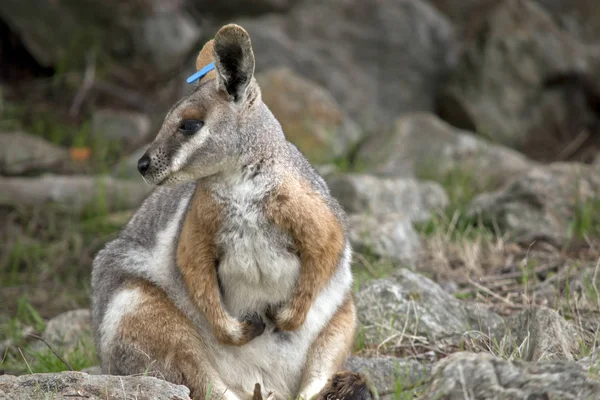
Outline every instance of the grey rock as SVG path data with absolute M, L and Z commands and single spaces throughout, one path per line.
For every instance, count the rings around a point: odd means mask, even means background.
M 480 189 L 500 186 L 516 175 L 530 168 L 533 164 L 523 155 L 514 150 L 491 143 L 469 132 L 455 128 L 431 114 L 415 113 L 399 118 L 392 129 L 385 135 L 378 136 L 361 147 L 356 158 L 356 163 L 379 175 L 390 176 L 424 176 L 441 177 L 455 170 L 461 170 L 472 175 L 475 183 Z
M 137 167 L 138 160 L 143 156 L 149 145 L 144 145 L 123 158 L 114 166 L 110 174 L 118 178 L 127 179 L 135 179 L 140 180 L 142 179 Z
M 434 399 L 463 400 L 467 398 L 474 400 L 502 399 L 596 399 L 600 390 L 600 382 L 588 376 L 584 370 L 575 363 L 564 362 L 536 363 L 510 362 L 485 353 L 471 353 L 463 352 L 453 354 L 434 365 L 433 374 L 423 399 Z
M 350 356 L 345 363 L 344 368 L 351 371 L 361 373 L 367 377 L 375 387 L 380 396 L 393 393 L 400 387 L 404 392 L 413 389 L 422 386 L 430 375 L 431 367 L 416 360 L 406 359 L 389 356 L 373 357 Z
M 407 344 L 408 336 L 417 343 L 437 346 L 451 345 L 455 346 L 459 344 L 464 333 L 468 331 L 479 331 L 490 337 L 496 337 L 505 331 L 502 328 L 503 322 L 501 317 L 480 305 L 468 303 L 457 299 L 448 294 L 436 283 L 425 277 L 405 269 L 399 269 L 392 277 L 368 282 L 356 296 L 356 303 L 358 319 L 363 324 L 365 343 L 373 345 L 381 345 L 385 349 Z
M 597 68 L 597 50 L 584 45 L 559 28 L 547 12 L 533 1 L 515 0 L 506 0 L 489 14 L 475 40 L 470 41 L 447 85 L 441 92 L 439 100 L 439 112 L 441 116 L 455 126 L 474 131 L 491 138 L 496 142 L 519 149 L 535 158 L 544 159 L 561 156 L 560 151 L 583 130 L 592 126 L 596 118 L 586 99 L 585 87 L 574 81 L 560 81 L 560 77 L 591 73 Z M 555 145 L 559 133 L 564 136 L 566 131 L 569 136 L 566 142 Z
M 149 58 L 161 73 L 169 72 L 180 65 L 182 61 L 198 42 L 202 32 L 192 17 L 177 4 L 181 2 L 162 2 L 158 0 L 153 0 L 155 12 L 138 21 L 137 28 L 133 32 L 133 44 L 136 50 Z
M 81 345 L 90 346 L 94 345 L 91 328 L 91 318 L 89 309 L 78 309 L 65 312 L 51 319 L 47 324 L 42 336 L 47 343 L 55 350 L 60 350 L 63 354 L 71 352 Z M 46 344 L 39 342 L 34 342 L 34 346 L 40 348 L 45 348 Z
M 430 218 L 432 213 L 448 206 L 448 197 L 443 188 L 436 182 L 421 182 L 414 179 L 392 178 L 385 178 L 362 174 L 333 174 L 326 177 L 331 193 L 348 213 L 363 213 L 375 215 L 384 215 L 392 213 L 399 214 L 411 221 L 424 221 Z
M 592 372 L 598 373 L 600 370 L 600 348 L 596 348 L 588 355 L 578 360 L 577 364 L 587 371 Z
M 255 0 L 251 2 L 244 0 L 229 0 L 216 2 L 212 0 L 191 0 L 187 2 L 198 12 L 200 17 L 208 15 L 229 19 L 242 16 L 252 16 L 266 13 L 283 12 L 288 10 L 300 1 L 298 0 Z
M 576 212 L 588 202 L 598 198 L 600 194 L 600 172 L 597 168 L 575 163 L 556 163 L 542 167 L 535 167 L 502 189 L 495 192 L 482 194 L 476 197 L 470 207 L 469 214 L 481 216 L 484 221 L 497 223 L 499 228 L 516 240 L 529 243 L 535 240 L 543 240 L 556 244 L 563 244 L 570 236 L 569 231 Z
M 49 172 L 54 169 L 59 169 L 66 166 L 70 162 L 68 150 L 47 141 L 41 138 L 22 132 L 12 132 L 10 133 L 0 133 L 0 174 L 5 175 L 16 175 L 37 172 Z
M 349 217 L 350 223 L 350 240 L 354 249 L 361 253 L 394 263 L 399 263 L 411 266 L 415 264 L 418 258 L 421 247 L 419 237 L 412 225 L 411 220 L 402 215 L 394 214 L 383 215 L 376 217 L 371 215 L 361 214 L 354 214 Z
M 91 400 L 120 399 L 152 400 L 156 399 L 175 400 L 190 400 L 189 389 L 184 386 L 172 384 L 166 381 L 146 376 L 127 376 L 93 375 L 81 372 L 64 372 L 56 373 L 33 374 L 20 376 L 0 375 L 0 399 L 14 399 L 25 400 L 83 398 Z
M 426 0 L 444 14 L 448 16 L 460 29 L 467 37 L 477 26 L 491 10 L 503 1 L 493 0 Z
M 145 115 L 140 113 L 107 109 L 100 109 L 95 111 L 92 117 L 92 133 L 97 137 L 104 140 L 115 140 L 130 146 L 139 146 L 140 144 L 148 141 L 151 127 L 151 120 Z
M 600 33 L 600 16 L 594 1 L 586 0 L 572 0 L 567 2 L 560 0 L 534 0 L 547 10 L 562 28 L 566 30 L 580 41 L 591 44 L 596 44 Z
M 115 65 L 104 63 L 104 67 L 110 70 L 114 67 L 122 77 L 124 71 L 131 70 L 144 73 L 141 80 L 145 82 L 147 77 L 155 77 L 173 67 L 178 67 L 195 45 L 201 34 L 200 28 L 188 14 L 183 1 L 168 1 L 152 0 L 141 2 L 128 0 L 99 2 L 94 0 L 47 2 L 40 2 L 33 0 L 7 0 L 0 3 L 0 15 L 22 39 L 28 50 L 41 65 L 48 66 L 65 65 L 69 68 L 77 69 L 86 68 L 81 62 L 93 47 L 98 47 L 101 53 L 114 57 Z
M 287 68 L 275 68 L 260 74 L 257 78 L 261 88 L 263 100 L 281 124 L 287 139 L 293 143 L 314 163 L 323 163 L 330 162 L 347 155 L 350 150 L 361 138 L 361 132 L 356 123 L 349 119 L 329 92 L 318 85 L 298 75 Z
M 102 373 L 101 366 L 97 365 L 98 366 L 93 366 L 86 368 L 80 371 L 87 373 L 91 375 L 102 375 Z
M 426 2 L 409 0 L 389 1 L 365 0 L 339 0 L 331 1 L 309 0 L 293 8 L 285 16 L 273 15 L 237 21 L 249 31 L 252 39 L 259 72 L 275 67 L 286 66 L 325 87 L 356 122 L 366 129 L 380 129 L 379 122 L 388 122 L 403 112 L 419 110 L 433 110 L 435 91 L 452 64 L 455 46 L 453 29 L 449 21 Z
M 580 350 L 580 345 L 584 343 L 582 335 L 577 327 L 563 318 L 554 310 L 546 308 L 533 308 L 523 311 L 508 320 L 506 324 L 515 345 L 522 349 L 520 353 L 524 361 L 538 361 L 561 360 L 573 361 Z
M 597 42 L 600 32 L 600 21 L 595 2 L 591 0 L 532 0 L 546 10 L 560 27 L 582 42 L 593 44 Z M 475 34 L 477 30 L 491 12 L 506 0 L 427 0 L 455 23 L 467 38 Z
M 27 178 L 19 177 L 9 178 L 0 177 L 0 204 L 11 206 L 18 204 L 22 206 L 36 206 L 52 204 L 70 213 L 78 213 L 87 209 L 92 210 L 96 209 L 101 212 L 136 208 L 153 188 L 142 182 L 122 181 L 106 176 L 70 176 L 44 175 L 39 177 Z

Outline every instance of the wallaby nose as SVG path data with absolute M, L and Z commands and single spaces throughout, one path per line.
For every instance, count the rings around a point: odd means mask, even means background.
M 147 172 L 150 166 L 150 158 L 145 153 L 138 161 L 137 167 L 139 172 L 143 175 Z

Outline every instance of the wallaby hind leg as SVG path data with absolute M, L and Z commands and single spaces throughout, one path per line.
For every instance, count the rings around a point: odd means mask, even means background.
M 209 363 L 205 354 L 206 345 L 193 325 L 186 317 L 171 301 L 162 290 L 145 281 L 137 280 L 131 282 L 115 295 L 114 301 L 109 304 L 100 328 L 102 337 L 101 352 L 104 372 L 122 375 L 147 374 L 161 378 L 173 383 L 185 385 L 190 389 L 192 398 L 205 400 L 209 391 L 211 399 L 239 400 L 237 396 L 226 387 Z
M 370 399 L 371 395 L 364 378 L 359 374 L 338 371 L 350 351 L 353 342 L 356 323 L 355 308 L 350 294 L 334 315 L 329 323 L 320 334 L 310 348 L 301 384 L 300 399 L 308 400 L 313 399 L 321 400 L 334 399 L 361 400 Z

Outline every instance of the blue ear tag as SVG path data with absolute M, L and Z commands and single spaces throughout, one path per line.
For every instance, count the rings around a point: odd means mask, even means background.
M 189 77 L 187 78 L 186 82 L 189 84 L 201 79 L 207 74 L 214 69 L 214 64 L 215 63 L 211 62 L 201 69 Z

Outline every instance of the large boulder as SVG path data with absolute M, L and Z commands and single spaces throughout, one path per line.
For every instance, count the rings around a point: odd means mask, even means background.
M 57 373 L 33 374 L 18 376 L 4 375 L 0 376 L 0 399 L 36 400 L 41 399 L 72 399 L 72 398 L 93 400 L 116 399 L 126 399 L 149 400 L 159 399 L 172 400 L 190 400 L 189 389 L 184 386 L 172 384 L 164 380 L 148 376 L 128 376 L 92 375 L 81 372 L 63 372 Z
M 376 137 L 361 146 L 355 161 L 357 165 L 379 175 L 390 176 L 436 176 L 441 177 L 454 171 L 458 170 L 471 174 L 479 189 L 500 186 L 515 176 L 530 168 L 533 164 L 526 157 L 516 151 L 487 141 L 469 132 L 455 128 L 431 114 L 415 113 L 399 118 L 387 133 Z
M 575 363 L 560 362 L 550 363 L 528 363 L 507 361 L 485 353 L 472 353 L 463 352 L 453 354 L 436 364 L 433 370 L 433 374 L 423 398 L 430 399 L 463 400 L 467 398 L 474 400 L 505 399 L 596 399 L 600 390 L 600 382 L 587 375 L 585 370 Z
M 470 214 L 480 216 L 485 222 L 496 223 L 498 227 L 518 241 L 529 243 L 535 240 L 543 240 L 560 245 L 578 233 L 577 229 L 588 229 L 584 222 L 577 219 L 593 218 L 598 206 L 595 202 L 600 196 L 600 169 L 575 163 L 556 163 L 542 167 L 535 167 L 505 187 L 495 192 L 482 194 L 476 197 L 470 207 Z M 577 227 L 577 222 L 585 224 Z
M 299 0 L 253 0 L 251 3 L 246 0 L 222 0 L 217 2 L 213 0 L 188 0 L 188 4 L 197 12 L 199 19 L 208 15 L 218 18 L 230 19 L 234 17 L 256 15 L 265 13 L 282 12 L 289 10 L 291 7 L 300 2 Z
M 559 24 L 563 28 L 583 42 L 591 44 L 596 44 L 600 35 L 600 15 L 595 1 L 587 0 L 572 0 L 568 1 L 558 0 L 534 0 L 547 10 Z
M 500 4 L 503 0 L 426 0 L 444 14 L 448 16 L 459 29 L 463 36 L 468 38 L 474 34 L 479 26 L 492 9 Z
M 329 92 L 318 85 L 298 75 L 287 68 L 275 68 L 258 75 L 257 79 L 260 85 L 263 100 L 279 121 L 288 140 L 295 144 L 308 158 L 311 162 L 318 163 L 332 162 L 339 158 L 345 157 L 352 148 L 361 138 L 361 131 L 356 124 L 345 114 Z
M 55 169 L 60 169 L 67 166 L 69 162 L 69 154 L 68 150 L 47 141 L 41 138 L 22 132 L 13 132 L 9 133 L 0 133 L 0 175 L 15 175 L 39 172 L 43 172 L 47 173 Z
M 356 296 L 357 315 L 363 327 L 365 343 L 372 346 L 379 346 L 383 349 L 400 348 L 409 344 L 431 347 L 436 346 L 442 347 L 446 345 L 455 346 L 460 345 L 464 333 L 468 331 L 482 332 L 489 337 L 495 337 L 504 332 L 502 328 L 503 321 L 501 317 L 481 306 L 456 299 L 445 291 L 436 283 L 425 277 L 405 269 L 399 269 L 392 277 L 368 282 Z
M 531 0 L 545 9 L 553 18 L 559 26 L 581 41 L 592 44 L 596 43 L 600 34 L 600 15 L 598 11 L 596 2 L 592 0 Z M 426 0 L 451 19 L 467 37 L 475 33 L 480 25 L 494 8 L 502 5 L 506 0 Z
M 446 207 L 449 201 L 444 189 L 436 182 L 423 182 L 408 178 L 385 178 L 362 174 L 332 174 L 325 177 L 332 195 L 337 199 L 342 207 L 349 213 L 367 214 L 374 215 L 399 214 L 409 221 L 424 221 L 429 219 L 433 213 Z
M 331 1 L 307 0 L 284 15 L 269 15 L 259 18 L 236 21 L 248 30 L 252 38 L 257 64 L 257 72 L 279 66 L 286 66 L 325 87 L 351 116 L 362 126 L 368 128 L 379 128 L 378 122 L 390 120 L 403 112 L 419 110 L 433 110 L 435 92 L 451 65 L 455 46 L 453 29 L 449 21 L 426 2 L 410 0 L 387 1 L 369 0 L 337 0 Z
M 440 93 L 438 111 L 443 118 L 456 126 L 477 132 L 499 143 L 519 149 L 536 159 L 566 159 L 585 149 L 584 145 L 594 134 L 598 121 L 598 116 L 595 111 L 595 92 L 588 83 L 595 74 L 598 63 L 598 51 L 579 42 L 559 27 L 545 9 L 534 2 L 521 0 L 506 0 L 489 14 L 475 38 L 469 42 L 446 86 Z
M 73 69 L 82 68 L 86 55 L 94 46 L 119 63 L 118 68 L 121 73 L 129 67 L 145 74 L 135 75 L 138 83 L 152 75 L 161 74 L 179 66 L 196 44 L 201 34 L 199 26 L 189 15 L 181 1 L 165 2 L 157 0 L 143 1 L 105 1 L 83 0 L 51 1 L 19 0 L 3 0 L 0 4 L 0 16 L 22 39 L 28 50 L 42 66 L 60 66 Z
M 383 261 L 390 262 L 394 264 L 399 263 L 408 266 L 414 265 L 418 259 L 421 247 L 419 236 L 412 225 L 411 220 L 404 216 L 396 214 L 391 214 L 375 216 L 364 214 L 354 214 L 349 217 L 350 225 L 350 240 L 354 249 L 360 253 Z
M 150 119 L 144 114 L 140 113 L 102 108 L 95 111 L 92 116 L 92 122 L 91 127 L 92 133 L 97 139 L 105 141 L 115 141 L 130 147 L 136 147 L 150 140 L 151 128 L 152 127 Z

